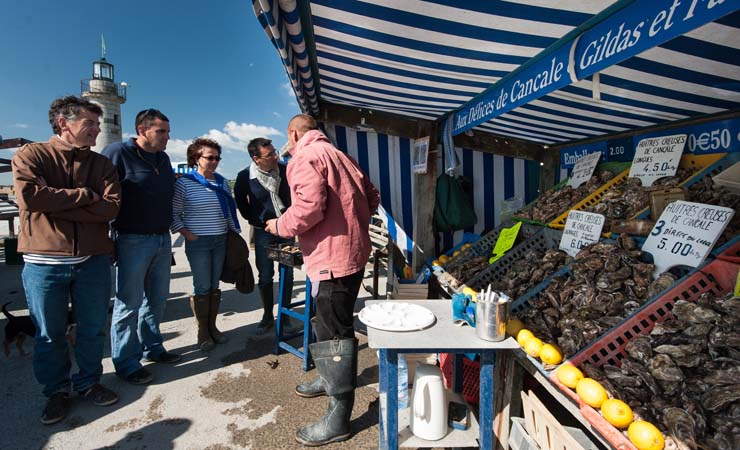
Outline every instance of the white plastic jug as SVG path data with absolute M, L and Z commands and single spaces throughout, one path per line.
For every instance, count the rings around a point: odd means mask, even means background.
M 410 399 L 411 406 L 410 411 L 410 428 L 413 434 L 423 439 L 430 440 L 441 440 L 448 432 L 447 415 L 447 399 L 440 368 L 435 365 L 419 364 L 416 369 L 412 392 Z

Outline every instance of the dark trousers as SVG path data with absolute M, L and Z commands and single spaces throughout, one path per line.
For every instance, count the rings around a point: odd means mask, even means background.
M 316 320 L 315 332 L 318 342 L 330 340 L 335 337 L 346 338 L 354 338 L 354 306 L 358 296 L 359 290 L 364 274 L 364 269 L 353 274 L 343 277 L 320 281 L 317 295 L 315 299 L 316 311 Z

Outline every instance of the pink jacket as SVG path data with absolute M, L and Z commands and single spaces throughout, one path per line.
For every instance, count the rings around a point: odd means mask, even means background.
M 302 137 L 291 151 L 292 158 L 288 165 L 286 174 L 291 193 L 291 205 L 277 221 L 277 233 L 283 237 L 298 237 L 308 276 L 315 282 L 350 275 L 364 269 L 371 251 L 371 246 L 368 230 L 371 217 L 379 205 L 379 193 L 353 159 L 335 148 L 321 131 L 311 130 Z

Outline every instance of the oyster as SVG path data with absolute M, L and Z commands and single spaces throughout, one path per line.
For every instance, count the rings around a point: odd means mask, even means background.
M 713 387 L 702 396 L 702 406 L 709 411 L 715 412 L 720 410 L 727 405 L 733 402 L 740 400 L 740 384 L 732 384 L 730 385 Z
M 683 409 L 675 407 L 671 407 L 666 409 L 663 413 L 662 421 L 669 432 L 669 436 L 672 437 L 679 450 L 697 450 L 697 445 L 695 433 L 696 425 L 692 416 L 688 412 Z
M 638 336 L 632 340 L 626 345 L 625 350 L 631 358 L 646 364 L 653 355 L 653 351 L 650 338 L 647 336 Z
M 651 374 L 658 380 L 669 382 L 679 382 L 683 380 L 684 376 L 682 371 L 668 355 L 662 354 L 658 354 L 649 361 L 648 366 Z

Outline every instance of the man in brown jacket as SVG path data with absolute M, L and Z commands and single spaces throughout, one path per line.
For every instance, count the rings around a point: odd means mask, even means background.
M 18 200 L 21 222 L 18 250 L 24 254 L 23 282 L 31 316 L 37 328 L 33 360 L 34 373 L 48 399 L 40 421 L 45 424 L 52 424 L 63 420 L 69 409 L 70 388 L 98 406 L 114 404 L 119 396 L 100 384 L 107 312 L 111 286 L 110 266 L 113 246 L 109 236 L 109 223 L 118 213 L 120 201 L 120 187 L 116 171 L 110 160 L 90 150 L 100 132 L 99 121 L 102 110 L 97 104 L 72 96 L 56 99 L 50 106 L 49 121 L 55 134 L 48 142 L 27 144 L 17 151 L 12 160 L 15 190 Z M 77 328 L 74 355 L 79 371 L 70 377 L 71 364 L 66 337 L 68 306 L 71 301 Z

